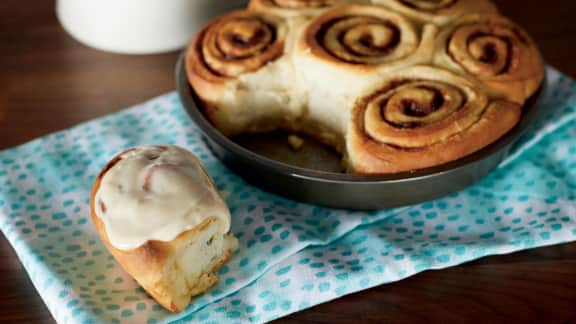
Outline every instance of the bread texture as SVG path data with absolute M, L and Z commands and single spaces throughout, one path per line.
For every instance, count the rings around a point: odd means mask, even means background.
M 346 170 L 352 173 L 384 174 L 413 171 L 439 165 L 465 157 L 496 141 L 516 125 L 521 117 L 523 105 L 538 91 L 544 78 L 544 65 L 536 44 L 520 26 L 500 15 L 495 5 L 489 0 L 375 0 L 367 1 L 309 0 L 252 0 L 246 10 L 238 11 L 245 16 L 256 15 L 262 19 L 279 19 L 277 41 L 283 41 L 282 52 L 259 68 L 236 75 L 223 75 L 212 69 L 226 84 L 234 87 L 213 92 L 206 89 L 194 67 L 201 63 L 211 69 L 201 39 L 214 30 L 221 18 L 208 25 L 191 44 L 187 53 L 187 76 L 194 91 L 202 100 L 202 109 L 215 126 L 226 135 L 282 129 L 308 134 L 342 152 Z M 271 87 L 285 99 L 272 101 L 263 99 Z M 257 58 L 273 47 L 272 43 L 254 52 Z M 242 90 L 252 94 L 249 101 L 238 95 Z M 235 64 L 242 62 L 228 55 L 224 61 Z M 230 46 L 241 49 L 247 46 L 240 41 Z M 242 34 L 241 27 L 231 33 Z M 371 102 L 371 98 L 381 98 L 376 102 Z
M 134 248 L 118 248 L 111 240 L 105 224 L 98 214 L 102 207 L 97 194 L 101 186 L 103 177 L 122 159 L 124 152 L 111 160 L 98 176 L 92 190 L 90 207 L 92 220 L 101 239 L 108 250 L 127 273 L 131 275 L 145 291 L 164 307 L 173 312 L 180 312 L 188 306 L 193 296 L 200 294 L 214 285 L 217 281 L 216 271 L 228 260 L 237 246 L 237 240 L 230 234 L 222 231 L 227 226 L 220 217 L 208 215 L 199 223 L 188 230 L 184 230 L 174 238 L 168 241 L 150 240 Z

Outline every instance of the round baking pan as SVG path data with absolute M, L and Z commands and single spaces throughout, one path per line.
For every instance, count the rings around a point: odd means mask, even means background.
M 306 137 L 303 149 L 296 151 L 290 148 L 287 138 L 288 134 L 280 133 L 245 135 L 231 139 L 224 136 L 208 121 L 198 107 L 199 101 L 189 84 L 186 76 L 184 59 L 182 55 L 176 65 L 176 80 L 178 92 L 183 104 L 189 115 L 202 132 L 209 147 L 213 152 L 227 167 L 250 183 L 270 192 L 295 200 L 327 207 L 363 210 L 389 208 L 422 202 L 439 198 L 469 186 L 489 173 L 509 154 L 509 149 L 531 123 L 538 118 L 542 111 L 539 101 L 545 84 L 540 90 L 525 106 L 523 115 L 519 123 L 501 139 L 479 151 L 459 160 L 438 166 L 411 172 L 388 175 L 358 175 L 339 172 L 339 156 L 330 149 Z

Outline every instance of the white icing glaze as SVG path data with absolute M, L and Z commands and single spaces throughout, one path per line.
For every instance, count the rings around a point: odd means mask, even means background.
M 192 229 L 210 217 L 218 217 L 221 221 L 223 234 L 228 232 L 230 227 L 230 214 L 228 209 L 199 160 L 190 152 L 175 146 L 154 146 L 150 145 L 136 148 L 123 153 L 120 158 L 103 176 L 94 201 L 96 214 L 103 223 L 110 242 L 115 248 L 126 250 L 136 248 L 150 240 L 171 241 L 183 232 Z

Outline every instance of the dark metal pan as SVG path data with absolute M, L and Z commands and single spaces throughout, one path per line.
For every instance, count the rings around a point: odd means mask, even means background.
M 305 148 L 300 151 L 294 152 L 287 143 L 287 134 L 279 133 L 261 135 L 247 135 L 232 139 L 227 138 L 211 125 L 198 107 L 199 102 L 187 80 L 183 55 L 176 64 L 176 80 L 178 92 L 183 104 L 189 115 L 205 136 L 205 140 L 212 151 L 227 167 L 250 183 L 263 189 L 295 200 L 327 207 L 363 210 L 388 208 L 417 203 L 439 198 L 469 186 L 486 175 L 508 156 L 510 147 L 524 132 L 528 125 L 535 121 L 541 113 L 540 94 L 544 93 L 543 85 L 538 94 L 531 99 L 518 125 L 498 141 L 471 155 L 453 162 L 413 172 L 390 175 L 357 175 L 338 172 L 339 158 L 333 151 L 307 138 Z

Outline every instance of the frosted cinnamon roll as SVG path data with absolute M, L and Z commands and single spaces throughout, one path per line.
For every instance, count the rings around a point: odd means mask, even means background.
M 358 100 L 352 112 L 347 131 L 347 159 L 350 169 L 357 173 L 375 174 L 394 173 L 417 170 L 453 161 L 470 154 L 495 141 L 516 125 L 521 115 L 521 106 L 515 103 L 499 100 L 491 100 L 477 83 L 444 70 L 423 66 L 415 66 L 397 72 L 369 91 Z
M 401 67 L 431 60 L 433 37 L 434 28 L 423 31 L 428 42 L 421 43 L 420 31 L 407 19 L 387 9 L 377 6 L 353 4 L 334 8 L 313 19 L 300 35 L 296 47 L 294 61 L 301 78 L 308 86 L 309 91 L 308 106 L 311 119 L 320 121 L 337 134 L 343 135 L 344 123 L 347 113 L 345 107 L 350 107 L 355 99 L 354 95 L 380 78 L 380 75 Z
M 493 15 L 469 15 L 455 21 L 439 34 L 437 46 L 439 50 L 435 58 L 436 63 L 471 75 L 483 82 L 493 94 L 521 104 L 539 88 L 544 76 L 544 68 L 540 54 L 535 44 L 528 34 L 518 26 L 504 17 Z
M 433 23 L 439 25 L 443 25 L 467 13 L 499 13 L 496 7 L 490 0 L 371 0 L 372 3 L 384 6 L 414 19 L 427 23 Z
M 293 75 L 292 66 L 287 55 L 291 44 L 289 26 L 283 18 L 256 12 L 243 10 L 230 13 L 215 19 L 196 36 L 188 47 L 186 55 L 186 69 L 189 81 L 193 89 L 202 101 L 207 116 L 226 136 L 248 131 L 265 131 L 272 124 L 277 124 L 298 114 L 302 104 L 297 103 L 299 96 L 295 96 L 287 90 L 292 82 Z
M 201 163 L 191 152 L 176 146 L 145 145 L 124 151 L 111 160 L 102 170 L 96 179 L 92 190 L 90 206 L 92 219 L 99 235 L 108 250 L 122 267 L 154 298 L 165 308 L 177 313 L 187 307 L 192 297 L 205 291 L 217 282 L 216 272 L 227 260 L 237 247 L 237 241 L 230 232 L 230 212 Z
M 249 9 L 254 10 L 261 11 L 277 15 L 286 16 L 313 16 L 317 15 L 333 6 L 356 2 L 360 2 L 360 0 L 356 1 L 352 0 L 251 0 L 248 7 Z

